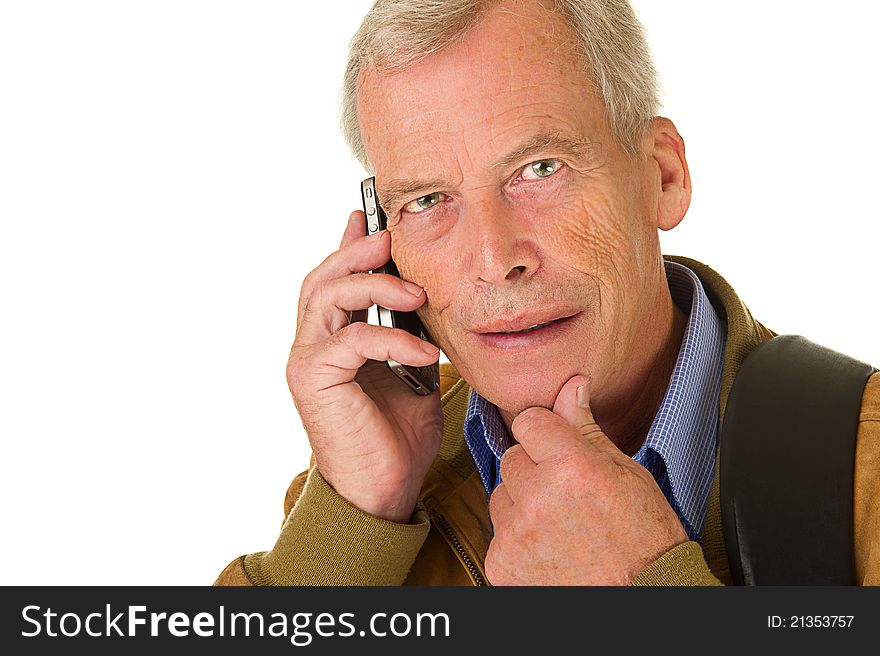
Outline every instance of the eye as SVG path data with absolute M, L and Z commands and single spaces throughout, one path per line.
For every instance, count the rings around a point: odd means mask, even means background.
M 437 191 L 433 193 L 420 197 L 408 203 L 403 207 L 403 211 L 410 213 L 416 213 L 424 211 L 433 207 L 442 201 L 445 195 Z
M 563 164 L 561 160 L 555 159 L 545 159 L 533 162 L 525 166 L 522 170 L 522 177 L 526 180 L 535 180 L 547 178 L 556 173 Z

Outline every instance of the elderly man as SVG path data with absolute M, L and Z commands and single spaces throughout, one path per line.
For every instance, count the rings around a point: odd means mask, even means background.
M 690 207 L 691 183 L 683 140 L 671 120 L 656 117 L 655 75 L 639 24 L 626 0 L 377 0 L 352 42 L 343 98 L 343 127 L 356 155 L 374 175 L 389 229 L 367 238 L 362 211 L 351 214 L 339 248 L 308 276 L 302 287 L 296 336 L 288 365 L 288 382 L 313 450 L 313 467 L 293 480 L 285 502 L 286 520 L 273 550 L 240 557 L 220 573 L 219 584 L 649 584 L 714 585 L 731 582 L 721 529 L 716 452 L 724 406 L 743 356 L 774 334 L 755 321 L 722 277 L 696 261 L 661 256 L 657 231 L 675 228 Z M 880 378 L 874 375 L 865 387 L 857 439 L 854 564 L 857 583 L 880 583 L 880 523 L 876 512 L 880 475 Z M 390 359 L 420 368 L 438 362 L 439 348 L 448 356 L 438 393 L 417 397 L 395 378 L 383 361 Z M 400 330 L 366 324 L 366 309 L 373 304 L 418 314 L 437 346 Z M 381 267 L 392 256 L 402 277 L 361 273 Z

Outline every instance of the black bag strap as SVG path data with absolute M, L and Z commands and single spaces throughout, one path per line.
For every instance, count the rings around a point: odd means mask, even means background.
M 759 345 L 745 359 L 730 391 L 720 437 L 720 498 L 725 545 L 733 582 L 739 585 L 852 585 L 855 578 L 853 564 L 853 492 L 855 443 L 862 396 L 868 377 L 876 370 L 869 365 L 813 343 L 800 336 L 784 334 Z

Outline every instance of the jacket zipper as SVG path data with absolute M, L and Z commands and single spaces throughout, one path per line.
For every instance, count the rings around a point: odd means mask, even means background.
M 442 515 L 437 514 L 436 517 L 438 522 L 469 572 L 473 581 L 476 586 L 486 586 L 485 580 L 455 534 L 448 523 Z

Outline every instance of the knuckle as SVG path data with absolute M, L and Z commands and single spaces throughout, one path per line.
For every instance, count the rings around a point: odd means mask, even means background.
M 298 375 L 300 369 L 303 361 L 303 349 L 294 345 L 288 358 L 286 369 L 288 376 Z
M 309 317 L 317 310 L 319 301 L 319 285 L 313 285 L 308 291 L 304 291 L 301 296 L 302 302 L 302 311 L 303 317 Z
M 497 515 L 499 508 L 498 509 L 502 493 L 506 493 L 506 488 L 504 488 L 505 484 L 503 482 L 497 486 L 490 496 L 489 501 L 489 509 L 490 515 Z
M 503 481 L 509 480 L 510 476 L 510 461 L 509 457 L 506 452 L 502 457 L 499 463 L 499 470 L 500 476 Z M 494 496 L 494 492 L 490 497 L 490 504 L 492 496 Z M 502 482 L 498 487 L 503 484 Z
M 502 541 L 499 537 L 495 537 L 491 542 L 488 549 L 484 563 L 485 573 L 490 582 L 494 585 L 502 585 L 509 584 L 511 581 L 506 564 L 506 559 L 503 546 Z
M 509 465 L 511 461 L 518 459 L 523 455 L 525 451 L 522 445 L 517 443 L 509 447 L 505 452 L 502 457 L 502 461 L 503 463 L 506 457 Z
M 520 412 L 511 424 L 511 430 L 520 430 L 527 431 L 534 428 L 542 423 L 543 416 L 547 409 L 536 407 L 530 407 Z
M 322 283 L 321 268 L 320 266 L 308 273 L 303 280 L 300 291 L 300 297 L 308 302 L 314 294 L 317 288 L 319 288 Z
M 605 442 L 607 442 L 607 438 L 599 427 L 592 423 L 591 425 L 580 427 L 579 432 L 586 441 L 592 445 L 599 447 L 604 446 Z
M 310 291 L 315 285 L 315 278 L 317 278 L 318 273 L 318 269 L 313 269 L 307 273 L 305 278 L 303 278 L 303 283 L 301 287 L 300 286 L 300 291 L 304 293 Z
M 288 360 L 286 368 L 286 376 L 291 393 L 296 397 L 300 395 L 305 377 L 306 364 L 306 357 L 301 347 L 293 350 Z
M 523 446 L 516 444 L 507 449 L 500 460 L 500 470 L 502 479 L 508 479 L 512 473 L 514 465 L 513 464 L 517 457 L 519 452 L 515 449 L 523 450 Z
M 500 583 L 502 576 L 502 572 L 500 566 L 498 551 L 499 551 L 497 536 L 490 544 L 484 562 L 485 573 L 488 579 L 494 584 Z
M 361 340 L 369 329 L 368 324 L 361 322 L 355 322 L 349 324 L 336 333 L 344 343 L 350 344 Z
M 300 293 L 302 297 L 308 296 L 311 292 L 314 287 L 317 269 L 316 269 L 309 272 L 304 278 L 301 286 Z
M 334 350 L 341 346 L 347 346 L 350 342 L 348 327 L 344 327 L 328 336 L 323 344 L 322 351 L 326 353 Z
M 632 466 L 625 461 L 614 463 L 617 465 L 616 470 L 621 478 L 627 477 L 628 478 L 633 477 L 633 480 L 644 486 L 654 487 L 658 485 L 656 480 L 649 470 L 643 466 L 632 461 Z
M 325 343 L 327 349 L 335 349 L 341 347 L 347 350 L 352 350 L 356 352 L 361 352 L 359 346 L 370 333 L 370 325 L 360 322 L 354 322 L 344 326 L 330 335 Z

